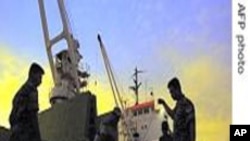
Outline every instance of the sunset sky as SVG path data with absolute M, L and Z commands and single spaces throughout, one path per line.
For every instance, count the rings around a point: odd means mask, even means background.
M 231 12 L 231 1 L 225 0 L 188 0 L 135 0 L 131 1 L 111 0 L 65 0 L 74 36 L 79 40 L 81 46 L 80 52 L 83 56 L 83 65 L 91 74 L 88 87 L 97 97 L 99 114 L 106 112 L 113 109 L 114 102 L 104 67 L 102 58 L 96 36 L 100 33 L 105 45 L 121 91 L 125 97 L 133 103 L 134 96 L 128 88 L 132 83 L 132 75 L 133 71 L 136 66 L 145 71 L 139 77 L 143 84 L 140 90 L 140 99 L 145 100 L 150 97 L 148 92 L 153 91 L 156 99 L 160 97 L 165 98 L 169 104 L 173 107 L 174 103 L 170 97 L 167 88 L 167 82 L 173 77 L 177 76 L 181 81 L 184 93 L 188 97 L 192 100 L 196 107 L 197 125 L 197 141 L 229 141 L 229 136 L 228 129 L 231 122 Z M 39 97 L 40 111 L 49 108 L 49 91 L 53 87 L 47 55 L 46 54 L 37 0 L 0 0 L 0 126 L 9 127 L 8 118 L 11 108 L 12 99 L 14 95 L 27 78 L 28 69 L 30 64 L 35 61 L 42 65 L 45 69 L 46 73 L 42 84 L 39 88 Z M 56 0 L 45 0 L 46 4 L 50 32 L 51 38 L 61 31 L 61 24 L 57 7 Z M 59 50 L 63 47 L 59 46 L 55 51 Z

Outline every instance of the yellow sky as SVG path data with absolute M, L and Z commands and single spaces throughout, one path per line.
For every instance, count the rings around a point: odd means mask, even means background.
M 181 71 L 176 74 L 180 77 L 183 87 L 184 92 L 194 103 L 196 108 L 197 122 L 197 141 L 228 141 L 229 134 L 228 132 L 231 121 L 231 76 L 230 71 L 227 71 L 222 65 L 214 63 L 213 58 L 206 56 L 196 60 L 192 61 L 192 63 L 180 67 Z M 21 85 L 25 82 L 29 66 L 32 62 L 16 56 L 17 55 L 11 53 L 6 47 L 0 45 L 0 79 L 1 77 L 0 86 L 0 125 L 7 127 L 9 127 L 8 118 L 11 108 L 12 98 Z M 100 83 L 94 86 L 94 83 L 90 83 L 89 89 L 97 95 L 98 107 L 98 113 L 102 113 L 111 110 L 114 105 L 113 98 L 109 89 L 109 85 Z M 43 79 L 43 83 L 39 88 L 39 97 L 40 111 L 49 108 L 49 91 L 52 87 L 50 71 L 48 66 L 44 66 L 46 74 Z M 173 102 L 170 98 L 166 89 L 166 84 L 155 88 L 156 97 L 163 97 L 173 106 Z M 170 78 L 165 78 L 165 80 L 172 79 Z

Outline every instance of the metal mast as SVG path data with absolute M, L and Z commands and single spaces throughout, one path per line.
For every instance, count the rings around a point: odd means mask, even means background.
M 134 105 L 138 105 L 139 99 L 139 89 L 142 83 L 140 82 L 138 82 L 138 75 L 139 73 L 143 73 L 143 71 L 137 69 L 137 66 L 135 69 L 135 73 L 133 75 L 134 79 L 133 80 L 135 85 L 133 86 L 128 87 L 133 90 L 136 96 L 136 104 Z

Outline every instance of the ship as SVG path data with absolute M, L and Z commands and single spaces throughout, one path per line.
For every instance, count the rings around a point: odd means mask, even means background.
M 111 63 L 108 57 L 108 55 L 103 42 L 99 33 L 97 37 L 100 45 L 100 46 L 107 74 L 112 91 L 116 105 L 117 106 L 121 107 L 121 108 L 123 112 L 123 117 L 120 122 L 119 127 L 119 141 L 158 141 L 158 140 L 162 133 L 161 132 L 161 125 L 162 121 L 159 114 L 159 109 L 157 109 L 155 105 L 156 103 L 154 99 L 152 99 L 144 101 L 140 101 L 139 98 L 139 89 L 142 83 L 138 81 L 138 75 L 143 72 L 142 70 L 138 70 L 138 68 L 136 67 L 133 74 L 133 79 L 134 85 L 129 87 L 134 93 L 135 97 L 135 103 L 131 105 L 126 106 L 126 100 L 125 103 L 122 99 L 122 96 L 117 85 L 113 70 L 112 71 Z M 150 94 L 153 98 L 153 92 L 150 92 Z
M 154 99 L 152 99 L 140 102 L 139 99 L 139 89 L 142 83 L 138 81 L 138 74 L 142 72 L 137 69 L 137 66 L 133 75 L 134 77 L 133 81 L 135 86 L 131 86 L 128 88 L 132 89 L 136 97 L 136 101 L 134 105 L 128 106 L 125 110 L 125 115 L 127 116 L 128 122 L 127 121 L 128 127 L 128 131 L 129 129 L 132 136 L 132 139 L 126 138 L 126 134 L 123 133 L 125 132 L 121 132 L 120 137 L 122 138 L 119 140 L 130 141 L 158 141 L 158 140 L 161 135 L 161 119 L 159 115 L 159 109 L 156 108 Z M 153 92 L 150 92 L 151 95 L 153 95 Z M 125 129 L 122 130 L 120 131 L 125 131 L 123 130 Z

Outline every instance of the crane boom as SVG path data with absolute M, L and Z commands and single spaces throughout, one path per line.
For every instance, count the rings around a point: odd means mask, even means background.
M 101 39 L 101 35 L 100 37 L 99 33 L 97 37 L 100 45 L 101 52 L 103 57 L 104 63 L 107 73 L 110 83 L 114 98 L 116 105 L 116 106 L 120 107 L 121 105 L 122 113 L 122 125 L 125 129 L 127 132 L 129 140 L 130 139 L 132 139 L 132 134 L 128 127 L 128 121 L 127 116 L 125 110 L 126 110 L 125 107 L 124 102 L 123 104 L 122 99 L 116 82 L 113 71 L 112 72 L 111 64 L 108 57 L 107 53 L 105 49 L 105 47 Z

